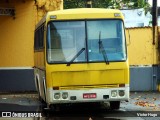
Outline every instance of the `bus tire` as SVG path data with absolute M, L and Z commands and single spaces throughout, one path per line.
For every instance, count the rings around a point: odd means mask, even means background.
M 51 111 L 58 112 L 59 112 L 61 108 L 60 105 L 56 104 L 51 104 L 50 106 L 49 104 L 49 108 Z
M 40 95 L 39 84 L 38 83 L 38 79 L 36 78 L 37 89 L 38 95 L 38 100 L 41 101 L 42 99 Z
M 119 109 L 120 107 L 120 101 L 110 101 L 110 109 L 115 110 L 115 109 Z

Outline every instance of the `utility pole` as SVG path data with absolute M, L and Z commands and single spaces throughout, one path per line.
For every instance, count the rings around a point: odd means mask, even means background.
M 153 36 L 153 43 L 152 41 L 153 47 L 153 74 L 155 74 L 155 70 L 156 72 L 155 67 L 157 63 L 159 58 L 158 55 L 159 54 L 157 50 L 159 40 L 158 42 L 158 34 L 157 19 L 158 12 L 157 5 L 157 0 L 152 0 L 153 5 L 152 10 L 152 22 Z M 156 79 L 153 75 L 153 81 L 156 81 Z M 153 87 L 154 89 L 154 86 Z
M 153 5 L 152 10 L 152 19 L 153 33 L 153 45 L 155 45 L 156 36 L 157 28 L 157 16 L 158 12 L 157 11 L 157 0 L 152 0 Z

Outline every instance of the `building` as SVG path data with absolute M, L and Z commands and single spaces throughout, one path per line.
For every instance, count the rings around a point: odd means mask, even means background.
M 34 62 L 33 54 L 34 48 L 33 50 L 34 38 L 34 31 L 36 23 L 41 19 L 46 12 L 50 10 L 54 10 L 63 9 L 63 1 L 61 0 L 0 0 L 0 92 L 11 91 L 35 91 L 35 88 L 33 72 Z

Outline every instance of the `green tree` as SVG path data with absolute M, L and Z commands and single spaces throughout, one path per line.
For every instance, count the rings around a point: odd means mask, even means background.
M 92 7 L 95 8 L 105 8 L 120 9 L 128 8 L 129 9 L 139 8 L 143 8 L 147 11 L 148 11 L 150 6 L 147 0 L 92 0 Z M 86 0 L 64 0 L 64 9 L 75 8 L 85 8 L 86 4 Z

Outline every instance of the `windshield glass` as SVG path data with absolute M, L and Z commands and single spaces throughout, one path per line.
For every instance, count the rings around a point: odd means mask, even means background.
M 121 20 L 111 20 L 105 19 L 107 20 L 93 20 L 71 21 L 53 21 L 48 24 L 47 37 L 47 58 L 49 63 L 69 63 L 69 66 L 71 63 L 84 62 L 107 62 L 118 61 L 122 61 L 126 60 L 126 52 L 125 41 L 123 23 Z
M 62 22 L 52 22 L 49 24 L 48 25 L 48 62 L 53 63 L 70 62 L 79 51 L 81 51 L 82 48 L 85 48 L 85 22 L 83 21 L 64 21 Z M 84 50 L 81 54 L 74 59 L 74 62 L 82 62 L 86 61 L 86 56 Z
M 99 46 L 98 42 L 101 41 L 101 43 L 106 54 L 108 59 L 108 61 L 121 61 L 126 59 L 125 42 L 124 34 L 123 25 L 122 21 L 118 20 L 97 20 L 95 21 L 87 21 L 88 45 L 89 62 L 90 61 L 104 61 L 104 58 Z

